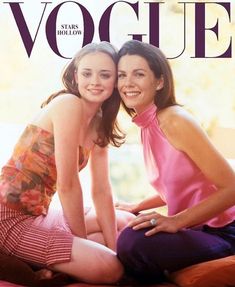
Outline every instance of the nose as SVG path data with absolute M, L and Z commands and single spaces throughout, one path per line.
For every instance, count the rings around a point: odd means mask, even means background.
M 124 85 L 128 87 L 131 86 L 135 85 L 134 84 L 131 74 L 130 76 L 126 76 L 125 78 Z
M 99 75 L 97 74 L 93 74 L 90 81 L 90 84 L 95 85 L 99 85 L 100 81 L 99 82 L 100 78 L 99 80 Z

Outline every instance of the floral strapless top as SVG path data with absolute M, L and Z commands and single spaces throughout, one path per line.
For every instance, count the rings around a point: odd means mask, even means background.
M 34 125 L 28 125 L 19 140 L 14 149 L 12 157 L 2 169 L 0 185 L 0 202 L 7 205 L 9 207 L 23 212 L 27 214 L 36 215 L 46 214 L 53 195 L 56 190 L 56 181 L 57 177 L 54 153 L 54 137 L 52 133 Z M 79 170 L 81 170 L 87 163 L 89 156 L 89 151 L 80 147 L 79 158 Z

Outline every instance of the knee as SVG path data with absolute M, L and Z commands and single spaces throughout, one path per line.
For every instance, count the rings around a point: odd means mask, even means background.
M 122 277 L 124 273 L 124 269 L 123 266 L 115 254 L 113 257 L 105 258 L 104 256 L 102 259 L 101 265 L 104 267 L 100 268 L 99 276 L 101 280 L 99 281 L 106 283 L 106 284 L 110 284 L 118 282 Z
M 136 217 L 135 215 L 131 213 L 126 211 L 119 210 L 116 212 L 117 220 L 118 230 L 119 232 L 123 230 L 131 220 L 132 220 Z
M 127 227 L 121 233 L 118 239 L 117 246 L 117 252 L 118 256 L 122 262 L 128 262 L 133 256 L 138 256 L 139 252 L 144 249 L 143 248 L 144 240 L 144 236 L 141 231 L 135 231 L 131 228 Z
M 92 241 L 96 242 L 102 245 L 105 245 L 106 244 L 104 238 L 103 234 L 100 232 L 94 232 L 96 233 L 91 233 L 87 235 L 87 239 L 91 240 Z

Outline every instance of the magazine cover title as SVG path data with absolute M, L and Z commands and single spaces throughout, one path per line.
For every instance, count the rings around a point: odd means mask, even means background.
M 63 88 L 61 77 L 64 69 L 71 59 L 82 47 L 91 42 L 108 41 L 118 49 L 127 41 L 133 39 L 149 43 L 160 48 L 168 58 L 174 74 L 177 100 L 196 115 L 205 128 L 211 133 L 215 126 L 228 127 L 234 127 L 235 117 L 235 98 L 234 94 L 235 86 L 234 76 L 235 64 L 234 58 L 235 18 L 235 0 L 127 0 L 123 1 L 111 0 L 96 1 L 92 0 L 77 0 L 73 1 L 59 0 L 0 0 L 0 61 L 1 65 L 0 74 L 0 122 L 14 123 L 27 122 L 45 99 L 54 92 Z M 233 141 L 228 140 L 228 146 Z
M 71 46 L 81 47 L 93 41 L 123 42 L 129 39 L 134 39 L 147 42 L 160 48 L 164 47 L 164 43 L 168 38 L 177 36 L 175 39 L 175 48 L 166 56 L 170 59 L 174 59 L 182 56 L 187 48 L 188 36 L 188 29 L 189 18 L 193 16 L 193 31 L 191 26 L 190 29 L 194 36 L 193 42 L 194 50 L 188 57 L 197 58 L 232 58 L 232 33 L 225 32 L 229 26 L 233 25 L 232 12 L 232 1 L 174 1 L 173 9 L 180 15 L 177 26 L 165 13 L 170 1 L 102 1 L 102 6 L 97 2 L 92 8 L 86 3 L 79 1 L 47 1 L 30 3 L 29 1 L 4 1 L 1 5 L 8 9 L 8 16 L 15 22 L 15 33 L 17 30 L 19 40 L 24 48 L 28 58 L 32 56 L 33 51 L 38 44 L 39 33 L 45 38 L 49 48 L 58 56 L 62 58 L 71 58 L 72 56 L 66 47 Z M 212 52 L 208 47 L 208 42 L 214 41 L 214 48 Z M 213 18 L 208 16 L 212 10 L 219 12 L 213 14 Z M 36 12 L 32 16 L 31 9 L 33 4 Z

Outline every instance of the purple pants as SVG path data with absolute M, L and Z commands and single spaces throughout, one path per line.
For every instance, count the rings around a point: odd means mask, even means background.
M 125 267 L 127 273 L 144 282 L 159 282 L 164 280 L 166 274 L 194 264 L 224 257 L 235 254 L 235 221 L 221 228 L 213 228 L 205 226 L 195 229 L 186 229 L 173 234 L 169 233 L 161 232 L 149 237 L 144 235 L 148 229 L 144 229 L 136 231 L 128 227 L 123 230 L 119 237 L 117 245 L 117 253 L 119 258 Z

